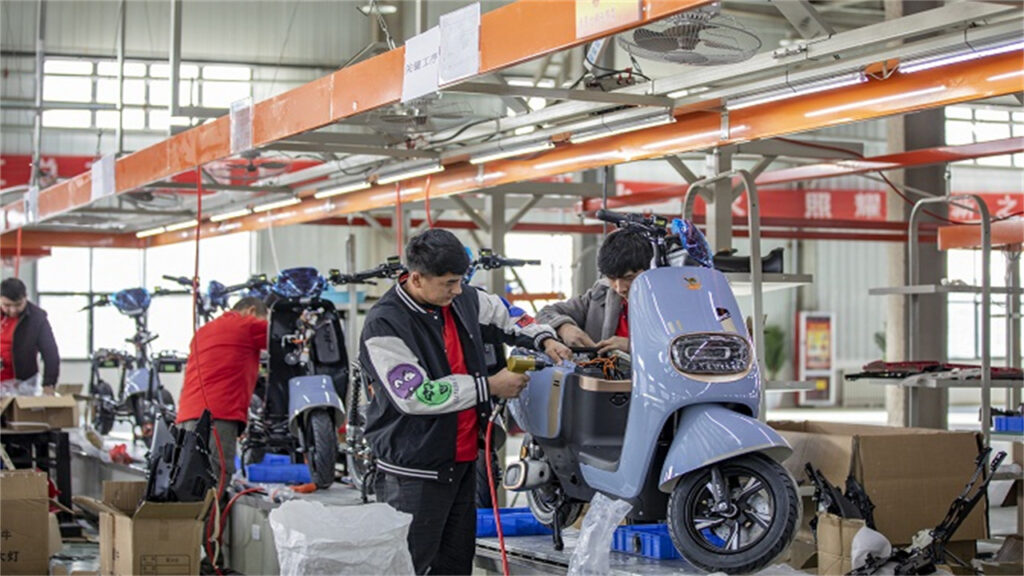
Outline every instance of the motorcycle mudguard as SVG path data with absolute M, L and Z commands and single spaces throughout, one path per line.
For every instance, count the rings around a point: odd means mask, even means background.
M 126 379 L 125 386 L 124 397 L 129 398 L 138 394 L 145 394 L 149 388 L 150 368 L 138 368 L 130 373 Z M 159 384 L 158 376 L 154 375 L 154 389 L 159 389 Z
M 680 477 L 692 471 L 716 462 L 730 459 L 742 454 L 760 452 L 781 463 L 792 453 L 792 448 L 777 432 L 760 421 L 719 405 L 699 404 L 685 407 L 680 412 L 679 426 L 662 468 L 659 478 L 659 489 L 664 492 L 671 492 Z
M 335 390 L 332 379 L 327 375 L 296 376 L 289 380 L 289 419 L 288 424 L 290 433 L 298 438 L 299 417 L 306 412 L 314 408 L 326 407 L 335 409 L 335 423 L 343 422 L 344 414 L 344 408 L 341 400 Z

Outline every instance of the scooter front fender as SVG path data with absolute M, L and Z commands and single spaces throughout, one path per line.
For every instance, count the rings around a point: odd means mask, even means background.
M 334 388 L 333 380 L 327 375 L 296 376 L 289 380 L 289 431 L 293 436 L 298 437 L 298 429 L 301 415 L 312 409 L 325 407 L 334 409 L 335 423 L 343 422 L 344 412 L 344 407 Z
M 683 408 L 680 412 L 679 426 L 663 465 L 659 481 L 659 489 L 664 492 L 671 492 L 680 477 L 694 470 L 747 453 L 759 452 L 781 463 L 792 453 L 792 448 L 778 433 L 764 423 L 723 406 L 711 404 L 697 404 Z

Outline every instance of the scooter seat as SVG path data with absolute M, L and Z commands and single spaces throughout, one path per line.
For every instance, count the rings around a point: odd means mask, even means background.
M 740 256 L 731 254 L 724 252 L 719 252 L 713 256 L 714 268 L 722 272 L 750 272 L 751 269 L 749 256 Z M 763 273 L 783 273 L 783 255 L 784 249 L 780 247 L 774 249 L 761 259 Z
M 623 392 L 627 393 L 632 391 L 632 384 L 631 380 L 609 380 L 597 378 L 589 376 L 580 376 L 577 382 L 579 387 L 584 390 L 591 392 L 616 393 Z

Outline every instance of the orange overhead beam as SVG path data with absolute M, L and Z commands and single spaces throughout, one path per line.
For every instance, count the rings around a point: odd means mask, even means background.
M 404 46 L 353 65 L 253 105 L 253 146 L 258 147 L 297 134 L 319 128 L 347 117 L 400 101 L 403 80 Z M 582 44 L 592 39 L 609 35 L 706 4 L 712 0 L 644 0 L 641 16 L 633 22 L 612 25 L 581 38 L 576 35 L 576 0 L 520 0 L 480 15 L 480 76 L 530 59 Z M 230 156 L 230 125 L 228 117 L 224 116 L 212 122 L 172 136 L 156 144 L 117 160 L 115 193 L 123 193 L 207 163 Z M 91 175 L 83 174 L 39 192 L 38 217 L 44 219 L 89 204 L 91 200 Z M 10 208 L 0 223 L 0 231 L 7 231 L 25 225 L 24 204 L 20 201 Z
M 938 250 L 945 250 L 961 248 L 967 249 L 980 248 L 982 243 L 980 224 L 969 224 L 965 225 L 958 225 L 942 226 L 938 228 Z M 1024 244 L 1024 219 L 1016 218 L 1013 219 L 993 222 L 990 229 L 992 247 Z
M 433 198 L 626 162 L 653 158 L 742 141 L 768 138 L 843 122 L 862 121 L 1020 91 L 1024 68 L 1020 51 L 908 74 L 896 74 L 887 79 L 840 88 L 823 93 L 750 107 L 731 114 L 729 138 L 721 139 L 721 118 L 717 112 L 697 112 L 679 116 L 675 123 L 578 144 L 564 144 L 526 160 L 516 159 L 501 160 L 477 166 L 464 163 L 447 166 L 445 171 L 431 176 L 430 194 Z M 317 200 L 310 198 L 312 190 L 300 191 L 305 197 L 301 204 L 219 223 L 203 223 L 202 237 L 302 223 L 394 205 L 397 197 L 394 185 L 378 186 L 332 198 Z M 424 200 L 425 177 L 401 182 L 402 203 Z M 150 246 L 192 240 L 195 231 L 191 229 L 157 235 L 146 239 Z M 805 120 L 785 123 L 786 116 Z
M 1024 136 L 979 143 L 922 149 L 866 158 L 827 162 L 765 172 L 756 178 L 755 182 L 759 187 L 851 175 L 874 171 L 910 168 L 925 165 L 1024 152 Z M 684 183 L 665 190 L 654 190 L 619 194 L 607 200 L 607 208 L 615 209 L 659 203 L 674 199 L 682 199 L 689 186 Z M 594 211 L 602 207 L 602 199 L 588 198 L 581 203 L 582 211 Z
M 94 232 L 61 232 L 30 230 L 22 230 L 22 249 L 47 249 L 58 246 L 65 247 L 95 247 L 118 248 L 140 248 L 145 245 L 131 233 L 109 234 Z M 14 246 L 16 232 L 10 232 L 0 235 L 0 247 Z

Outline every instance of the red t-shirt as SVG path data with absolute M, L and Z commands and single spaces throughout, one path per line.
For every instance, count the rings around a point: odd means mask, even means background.
M 251 397 L 257 381 L 260 351 L 267 347 L 267 320 L 230 311 L 198 329 L 190 345 L 190 353 L 181 394 L 177 419 L 179 423 L 200 417 L 204 409 L 209 408 L 214 419 L 246 422 Z
M 478 450 L 477 435 L 478 437 L 476 407 L 461 410 L 457 415 L 456 462 L 476 461 Z M 452 374 L 468 374 L 462 347 L 451 306 L 442 307 L 442 312 L 444 320 L 444 339 L 446 354 Z
M 18 323 L 18 317 L 9 317 L 5 315 L 0 315 L 0 355 L 3 367 L 0 371 L 0 381 L 10 380 L 15 378 L 13 359 L 13 337 L 14 331 Z
M 628 303 L 623 300 L 615 335 L 617 336 L 629 338 L 628 313 Z

